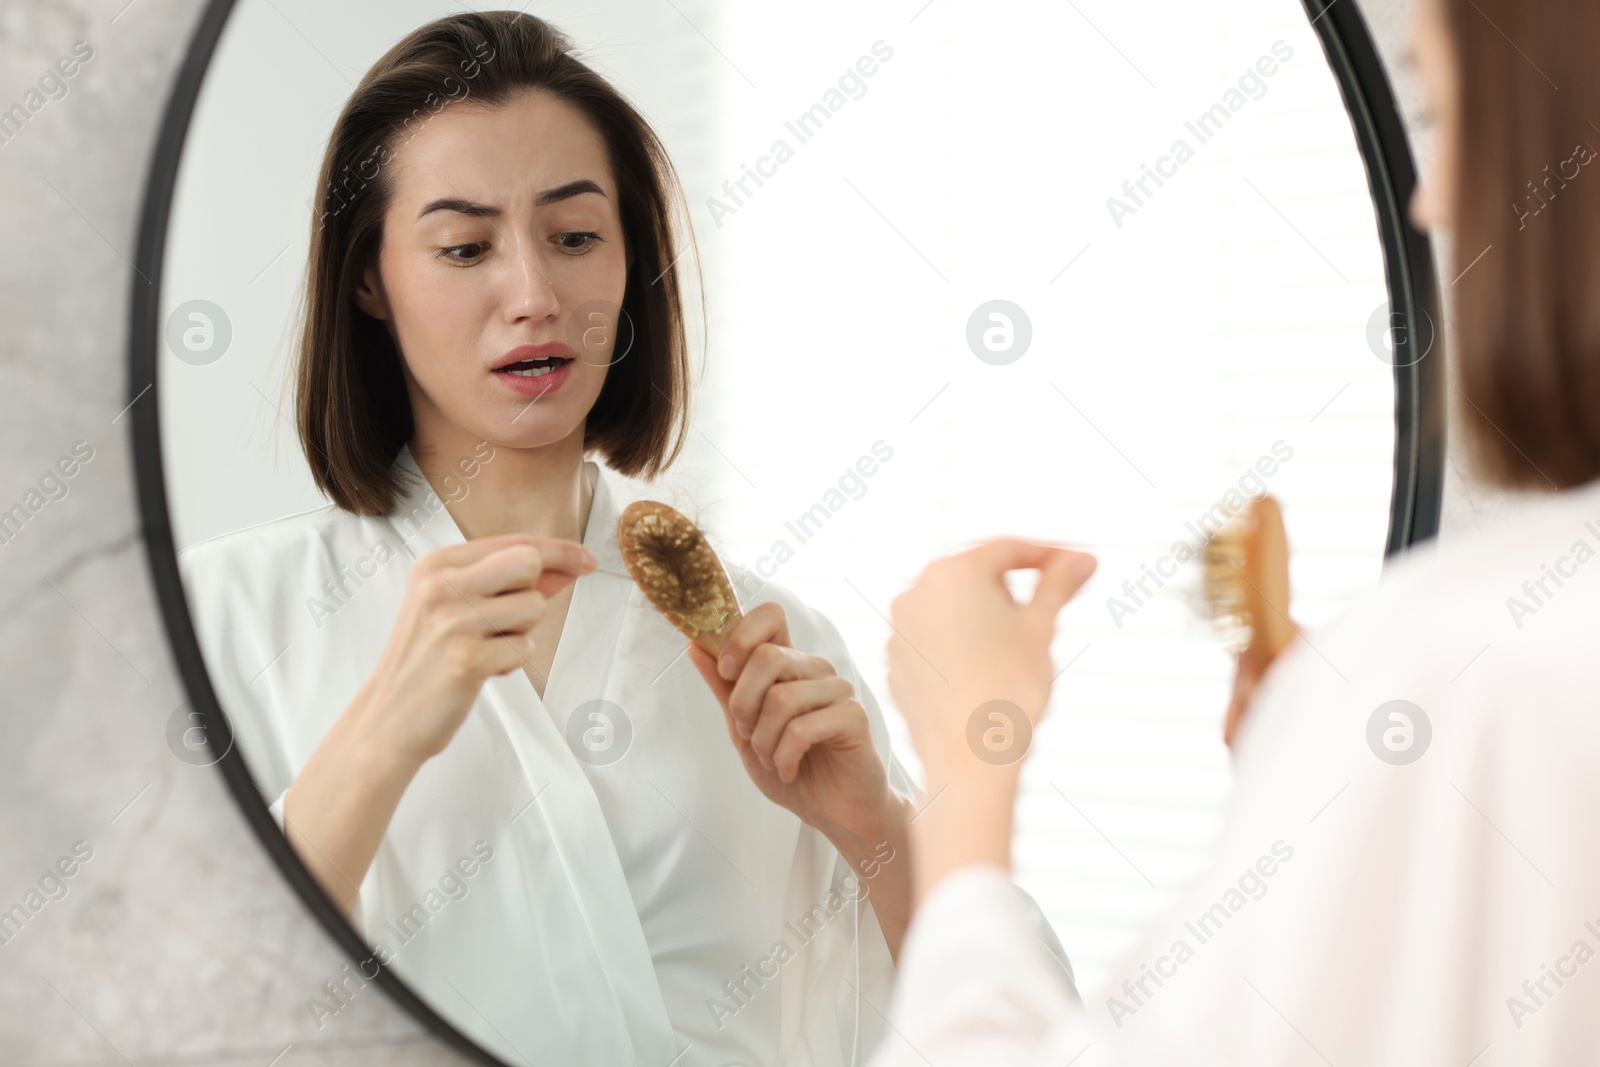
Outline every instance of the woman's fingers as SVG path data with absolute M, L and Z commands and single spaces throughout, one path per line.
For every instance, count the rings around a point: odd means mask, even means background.
M 592 551 L 577 542 L 560 539 L 541 539 L 536 542 L 542 554 L 543 569 L 535 587 L 547 597 L 554 595 L 581 576 L 592 572 L 597 565 L 597 559 Z
M 836 675 L 780 682 L 773 685 L 767 692 L 749 740 L 752 749 L 766 768 L 774 769 L 774 754 L 786 729 L 795 718 L 850 698 L 854 695 L 853 685 Z
M 772 757 L 775 771 L 782 782 L 791 784 L 798 776 L 800 762 L 811 748 L 842 738 L 848 738 L 859 729 L 864 717 L 860 705 L 853 700 L 846 700 L 791 718 L 780 736 Z
M 1089 554 L 1068 549 L 1054 549 L 1051 556 L 1040 565 L 1040 578 L 1027 609 L 1043 617 L 1040 621 L 1050 624 L 1065 605 L 1091 577 L 1097 568 L 1097 559 Z
M 854 703 L 854 688 L 848 681 L 837 676 L 828 660 L 772 644 L 760 645 L 735 683 L 722 678 L 713 657 L 691 641 L 687 654 L 723 708 L 731 742 L 742 752 L 748 750 L 761 765 L 771 771 L 775 767 L 781 745 L 795 721 L 817 713 L 820 708 Z M 792 758 L 791 773 L 811 741 L 806 740 L 809 731 L 832 720 L 806 727 L 798 738 L 806 742 Z
M 558 592 L 577 577 L 593 570 L 596 563 L 591 552 L 576 542 L 553 538 L 532 537 L 524 535 L 504 535 L 510 539 L 474 556 L 445 556 L 441 560 L 455 585 L 470 596 L 490 596 L 531 587 L 536 588 L 547 597 Z M 483 542 L 500 542 L 502 538 L 484 538 Z M 451 558 L 462 559 L 460 564 L 451 564 Z M 451 546 L 446 552 L 468 546 Z
M 424 556 L 445 567 L 457 568 L 469 566 L 493 552 L 511 545 L 531 543 L 534 536 L 520 533 L 507 533 L 477 538 L 437 549 Z
M 768 642 L 759 645 L 743 660 L 744 664 L 730 695 L 729 708 L 744 737 L 751 737 L 769 690 L 778 682 L 808 678 L 824 677 L 835 673 L 831 664 L 825 658 L 807 654 L 792 648 Z
M 504 545 L 465 565 L 447 568 L 443 572 L 458 590 L 469 597 L 482 598 L 534 586 L 544 569 L 544 554 L 538 546 L 529 541 Z
M 533 637 L 527 633 L 508 633 L 485 639 L 480 643 L 484 673 L 497 676 L 506 674 L 516 669 L 533 667 Z
M 472 601 L 470 607 L 475 616 L 467 621 L 469 625 L 477 622 L 483 635 L 506 634 L 526 634 L 535 628 L 544 616 L 547 606 L 547 597 L 536 589 L 531 588 Z
M 576 580 L 577 575 L 591 571 L 595 563 L 592 553 L 574 541 L 510 534 L 480 539 L 434 551 L 420 559 L 414 572 L 425 600 L 433 609 L 446 611 L 450 630 L 488 638 L 500 635 L 526 635 L 543 619 L 548 600 Z M 516 647 L 525 649 L 526 641 Z
M 690 642 L 687 649 L 687 655 L 716 697 L 723 713 L 730 742 L 742 756 L 748 756 L 750 742 L 738 734 L 735 721 L 728 707 L 728 698 L 732 690 L 732 684 L 718 675 L 715 658 L 697 644 Z
M 687 647 L 687 656 L 701 675 L 726 712 L 729 698 L 734 685 L 718 674 L 716 662 L 712 655 L 691 640 Z
M 792 646 L 785 611 L 779 603 L 768 601 L 756 606 L 746 613 L 724 639 L 718 664 L 720 676 L 731 681 L 740 676 L 748 659 L 758 647 L 767 643 Z
M 925 569 L 924 578 L 934 573 L 944 578 L 957 574 L 1002 583 L 1005 573 L 1016 570 L 1040 570 L 1043 577 L 1054 577 L 1055 583 L 1045 588 L 1046 599 L 1040 602 L 1039 589 L 1035 590 L 1033 602 L 1058 609 L 1093 572 L 1096 562 L 1092 555 L 1064 546 L 1013 537 L 997 537 L 982 542 L 964 551 L 934 561 Z
M 905 713 L 915 746 L 927 765 L 949 756 L 958 760 L 966 749 L 965 730 L 973 709 L 984 701 L 1003 697 L 1021 706 L 1031 721 L 1038 722 L 1047 704 L 1054 673 L 1048 653 L 1057 615 L 1096 570 L 1095 557 L 1067 547 L 1006 536 L 986 541 L 964 552 L 932 561 L 915 584 L 891 601 L 890 616 L 894 629 L 886 646 L 889 688 Z M 1005 582 L 1007 572 L 1032 569 L 1039 573 L 1031 598 L 1020 604 Z
M 1226 745 L 1231 748 L 1235 737 L 1249 707 L 1255 691 L 1267 667 L 1258 656 L 1248 649 L 1238 657 L 1229 705 L 1225 715 L 1223 736 Z
M 1041 568 L 1057 554 L 1069 550 L 1065 547 L 1016 537 L 997 537 L 989 539 L 950 558 L 964 560 L 979 569 L 983 574 L 998 577 L 1011 570 Z
M 568 586 L 576 581 L 579 576 L 565 571 L 551 569 L 546 567 L 541 573 L 538 579 L 534 584 L 534 588 L 548 598 L 556 595 Z

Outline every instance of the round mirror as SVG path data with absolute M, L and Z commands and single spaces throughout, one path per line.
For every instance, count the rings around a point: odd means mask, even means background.
M 905 819 L 942 798 L 926 791 L 883 677 L 889 603 L 931 559 L 992 535 L 1017 534 L 1085 546 L 1099 572 L 1060 617 L 1052 711 L 1029 743 L 1014 876 L 1038 905 L 1039 938 L 1086 996 L 1107 979 L 1136 932 L 1197 871 L 1220 824 L 1230 773 L 1220 730 L 1233 664 L 1192 606 L 1198 546 L 1252 496 L 1281 502 L 1291 545 L 1292 614 L 1311 633 L 1379 577 L 1386 559 L 1437 528 L 1441 448 L 1435 290 L 1425 241 L 1404 222 L 1412 161 L 1356 5 L 1245 0 L 1227 10 L 1149 2 L 879 7 L 550 2 L 533 12 L 477 12 L 439 0 L 234 0 L 206 12 L 173 99 L 150 183 L 134 311 L 132 393 L 155 384 L 157 403 L 134 408 L 142 505 L 172 642 L 191 691 L 170 735 L 180 759 L 221 769 L 269 851 L 352 960 L 305 996 L 316 1027 L 334 1027 L 361 987 L 376 982 L 463 1052 L 505 1064 L 859 1064 L 880 1043 L 905 911 L 906 857 L 876 798 L 903 799 Z M 724 565 L 754 650 L 732 679 L 715 678 L 635 581 L 618 539 L 622 511 L 636 499 L 667 503 L 698 525 Z M 742 738 L 740 702 L 754 692 L 762 728 Z

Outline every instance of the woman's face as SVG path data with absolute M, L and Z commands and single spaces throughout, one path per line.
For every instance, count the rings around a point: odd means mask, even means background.
M 1436 126 L 1436 141 L 1427 174 L 1414 193 L 1410 206 L 1412 223 L 1420 229 L 1453 229 L 1459 144 L 1459 66 L 1446 20 L 1443 0 L 1418 0 L 1412 22 L 1411 55 L 1427 109 Z
M 433 446 L 458 436 L 509 447 L 535 448 L 579 434 L 606 378 L 629 264 L 614 185 L 602 139 L 577 109 L 545 90 L 527 90 L 492 108 L 465 102 L 444 107 L 392 153 L 392 199 L 384 217 L 381 250 L 356 289 L 356 305 L 386 323 L 402 356 L 418 439 Z M 547 362 L 504 369 L 507 363 L 536 357 L 562 359 L 545 373 Z

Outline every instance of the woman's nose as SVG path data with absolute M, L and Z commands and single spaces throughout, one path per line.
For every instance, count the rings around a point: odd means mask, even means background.
M 506 295 L 506 314 L 510 321 L 547 318 L 553 316 L 559 308 L 559 300 L 553 283 L 536 259 L 519 250 L 508 284 L 512 288 Z

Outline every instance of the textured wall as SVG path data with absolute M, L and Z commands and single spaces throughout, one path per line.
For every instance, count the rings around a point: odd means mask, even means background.
M 460 1062 L 371 986 L 319 1031 L 305 1005 L 345 962 L 256 844 L 214 768 L 188 766 L 166 746 L 166 722 L 185 698 L 167 651 L 139 536 L 124 397 L 127 298 L 144 170 L 166 95 L 201 5 L 197 0 L 5 0 L 0 5 L 0 111 L 17 102 L 80 39 L 94 48 L 91 57 L 0 151 L 0 273 L 0 510 L 19 502 L 61 458 L 93 453 L 24 529 L 0 549 L 0 811 L 0 910 L 22 901 L 62 856 L 68 857 L 65 897 L 46 904 L 0 952 L 0 1064 L 269 1064 L 279 1067 Z
M 166 94 L 201 4 L 198 0 L 0 0 L 0 112 L 19 102 L 77 41 L 88 41 L 94 54 L 0 151 L 0 273 L 0 511 L 38 491 L 52 498 L 0 552 L 0 827 L 0 911 L 48 889 L 55 895 L 0 952 L 0 1064 L 274 1064 L 278 1067 L 461 1062 L 371 987 L 319 1031 L 305 1005 L 345 962 L 257 846 L 215 771 L 175 760 L 165 741 L 168 720 L 185 699 L 168 654 L 139 538 L 124 407 L 127 298 L 144 169 Z M 1371 0 L 1364 4 L 1387 56 L 1400 54 L 1406 2 Z M 1498 504 L 1455 479 L 1449 489 L 1447 530 L 1474 523 Z M 1408 115 L 1415 111 L 1414 92 L 1398 75 Z M 59 861 L 71 877 L 46 877 Z M 49 481 L 58 464 L 72 477 Z

